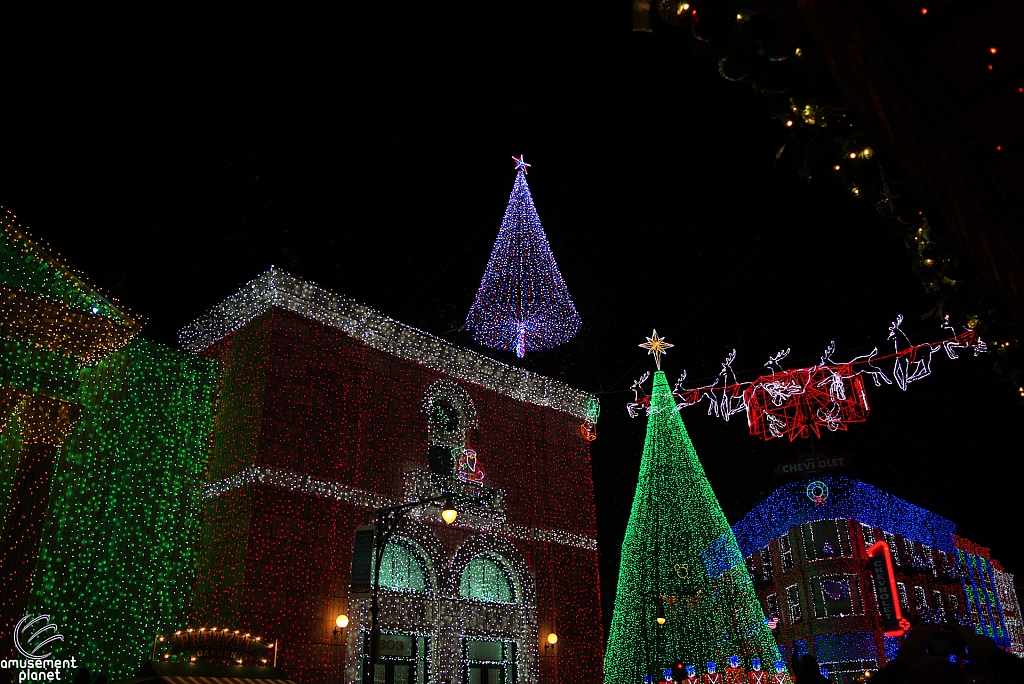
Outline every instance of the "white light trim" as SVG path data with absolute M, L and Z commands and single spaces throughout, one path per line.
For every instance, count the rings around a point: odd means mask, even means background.
M 274 306 L 286 309 L 340 330 L 371 347 L 521 401 L 562 411 L 586 420 L 588 401 L 596 397 L 552 379 L 502 363 L 483 355 L 454 345 L 434 336 L 389 318 L 367 306 L 324 289 L 313 283 L 301 280 L 275 267 L 271 268 L 179 332 L 179 342 L 186 351 L 199 353 Z
M 336 481 L 322 480 L 288 470 L 251 466 L 236 474 L 204 485 L 202 499 L 214 498 L 249 485 L 261 484 L 296 492 L 342 501 L 356 506 L 373 509 L 399 505 L 406 502 L 393 499 L 345 485 Z M 492 532 L 516 539 L 540 541 L 594 551 L 598 548 L 596 539 L 564 531 L 539 529 L 501 521 L 497 521 L 468 513 L 462 514 L 452 526 L 475 530 Z

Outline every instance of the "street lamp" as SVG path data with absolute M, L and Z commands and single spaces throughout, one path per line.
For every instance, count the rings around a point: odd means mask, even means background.
M 373 671 L 379 659 L 380 637 L 379 614 L 379 575 L 384 550 L 389 539 L 403 517 L 412 509 L 432 503 L 443 502 L 441 517 L 446 524 L 452 524 L 459 514 L 450 495 L 441 495 L 403 504 L 396 506 L 378 509 L 376 516 L 377 539 L 375 537 L 374 560 L 374 570 L 371 595 L 371 617 L 369 670 L 364 674 L 364 681 L 372 681 Z
M 350 620 L 347 614 L 339 614 L 336 619 L 336 626 L 333 632 L 335 640 L 341 632 L 348 627 Z

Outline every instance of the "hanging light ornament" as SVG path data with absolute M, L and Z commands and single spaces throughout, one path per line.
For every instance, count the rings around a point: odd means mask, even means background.
M 486 347 L 515 352 L 521 359 L 528 352 L 561 345 L 573 338 L 578 331 L 581 321 L 552 253 L 531 196 L 526 176 L 529 166 L 521 156 L 515 159 L 517 174 L 503 221 L 474 302 L 468 314 L 466 324 L 475 341 Z

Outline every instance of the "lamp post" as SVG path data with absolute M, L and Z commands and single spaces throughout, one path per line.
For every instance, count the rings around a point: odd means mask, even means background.
M 432 503 L 444 501 L 441 517 L 447 525 L 456 521 L 458 513 L 454 506 L 450 495 L 441 495 L 378 510 L 376 516 L 377 535 L 374 541 L 374 570 L 371 594 L 371 621 L 369 659 L 369 666 L 363 680 L 369 683 L 373 678 L 373 671 L 379 659 L 380 628 L 379 623 L 379 577 L 384 548 L 401 519 L 412 509 Z

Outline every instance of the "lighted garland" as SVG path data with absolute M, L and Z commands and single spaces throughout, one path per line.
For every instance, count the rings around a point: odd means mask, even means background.
M 532 199 L 526 177 L 528 164 L 521 157 L 516 160 L 517 172 L 513 188 L 498 235 L 475 298 L 466 319 L 466 326 L 475 341 L 489 348 L 515 352 L 521 359 L 529 352 L 561 345 L 573 338 L 578 331 L 581 321 L 555 260 Z
M 263 484 L 283 490 L 342 501 L 358 507 L 375 510 L 379 508 L 399 505 L 403 501 L 388 498 L 335 481 L 325 481 L 291 471 L 253 466 L 230 477 L 203 485 L 203 499 L 210 499 L 223 496 L 254 484 Z M 588 550 L 596 550 L 597 542 L 594 538 L 559 530 L 536 528 L 505 522 L 504 512 L 499 512 L 494 516 L 475 510 L 463 510 L 453 527 L 495 532 L 516 539 L 541 541 Z M 413 513 L 414 517 L 427 517 L 441 510 L 437 505 L 425 507 L 424 513 Z M 435 494 L 432 489 L 423 493 Z
M 364 305 L 333 293 L 272 267 L 215 308 L 179 332 L 181 347 L 198 354 L 273 307 L 283 308 L 338 329 L 371 347 L 518 400 L 563 411 L 584 420 L 593 413 L 587 409 L 594 397 L 557 381 L 501 363 L 483 355 L 453 345 L 443 340 L 389 318 Z

